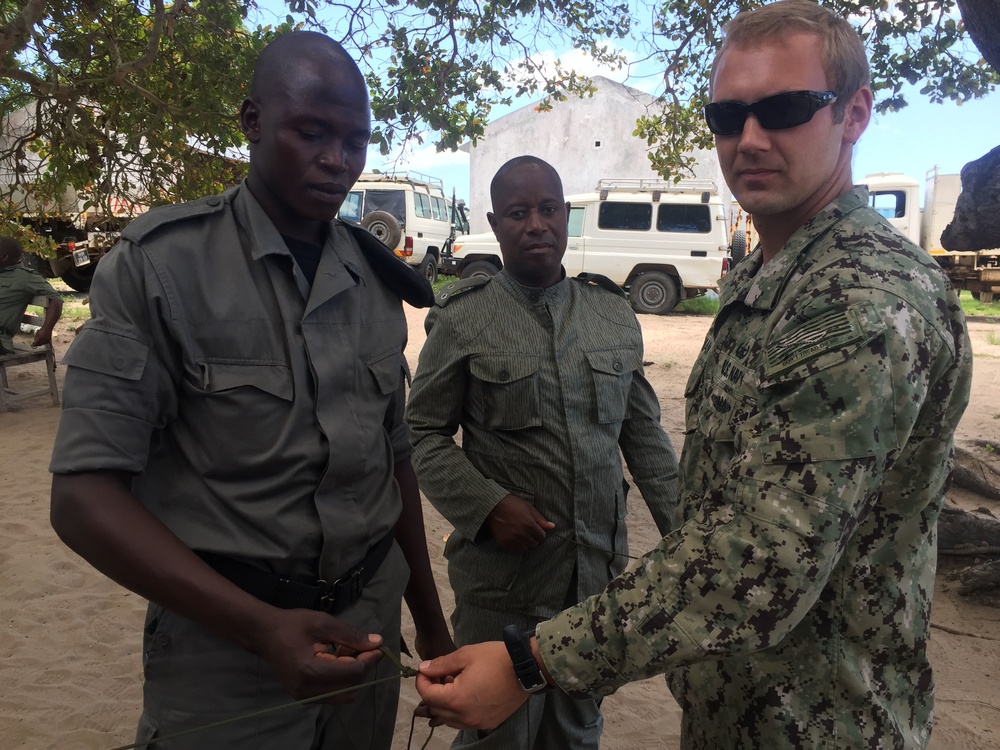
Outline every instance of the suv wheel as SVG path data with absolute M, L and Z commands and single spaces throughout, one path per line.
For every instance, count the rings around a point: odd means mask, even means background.
M 92 262 L 88 265 L 80 267 L 70 267 L 61 275 L 61 279 L 74 290 L 80 292 L 89 292 L 91 284 L 96 268 L 97 262 Z
M 498 271 L 497 267 L 488 261 L 473 261 L 465 266 L 462 270 L 460 276 L 461 280 L 479 276 L 484 277 L 489 277 L 495 275 Z
M 676 283 L 673 278 L 661 272 L 650 271 L 640 274 L 630 286 L 629 297 L 635 312 L 651 314 L 664 314 L 672 310 L 677 304 L 679 300 L 679 291 Z
M 430 253 L 427 253 L 419 266 L 420 273 L 426 278 L 429 284 L 433 285 L 437 279 L 438 273 L 436 257 Z
M 377 238 L 391 249 L 395 249 L 399 243 L 402 236 L 402 229 L 398 220 L 391 214 L 385 211 L 373 211 L 361 220 L 361 225 Z
M 732 235 L 730 247 L 730 253 L 733 265 L 734 265 L 745 257 L 747 250 L 747 234 L 742 230 L 737 230 Z

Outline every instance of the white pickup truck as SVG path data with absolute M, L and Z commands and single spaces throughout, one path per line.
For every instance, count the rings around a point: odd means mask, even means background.
M 676 183 L 653 180 L 615 180 L 601 180 L 593 193 L 566 196 L 571 205 L 568 229 L 568 245 L 563 264 L 569 276 L 584 272 L 605 275 L 628 292 L 633 307 L 637 312 L 662 314 L 671 311 L 679 301 L 718 289 L 719 279 L 728 271 L 730 256 L 728 223 L 723 204 L 713 181 L 691 180 Z M 461 276 L 492 275 L 503 267 L 500 250 L 492 232 L 458 237 L 450 253 L 441 258 L 444 271 Z M 746 243 L 740 232 L 733 240 L 735 258 L 741 257 Z

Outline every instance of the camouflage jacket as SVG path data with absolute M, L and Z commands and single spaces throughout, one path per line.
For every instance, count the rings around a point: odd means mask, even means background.
M 931 257 L 901 237 L 867 206 L 867 192 L 860 188 L 841 196 L 796 232 L 773 260 L 763 267 L 759 250 L 735 267 L 722 287 L 720 310 L 687 383 L 686 437 L 681 460 L 678 528 L 598 595 L 537 627 L 544 663 L 564 690 L 603 694 L 628 681 L 663 673 L 684 711 L 684 748 L 922 748 L 928 742 L 933 706 L 933 678 L 926 652 L 935 569 L 936 525 L 951 469 L 953 434 L 968 401 L 972 361 L 964 318 L 956 295 Z

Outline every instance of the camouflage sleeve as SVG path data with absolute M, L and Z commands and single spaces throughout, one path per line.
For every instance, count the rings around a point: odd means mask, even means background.
M 674 517 L 677 505 L 677 488 L 678 466 L 677 457 L 670 440 L 660 422 L 660 410 L 657 396 L 641 369 L 634 371 L 625 420 L 622 424 L 619 441 L 622 454 L 661 535 L 668 533 L 674 524 Z
M 537 626 L 538 643 L 544 662 L 560 687 L 570 693 L 606 695 L 622 684 L 701 660 L 751 653 L 779 643 L 812 608 L 857 526 L 879 496 L 881 480 L 908 437 L 928 399 L 930 384 L 955 358 L 934 327 L 896 299 L 861 291 L 877 300 L 856 299 L 843 314 L 853 311 L 860 335 L 810 337 L 809 331 L 828 330 L 844 320 L 815 316 L 766 347 L 757 410 L 739 423 L 731 437 L 736 453 L 708 487 L 683 487 L 683 493 L 701 493 L 697 511 L 601 593 Z M 691 409 L 686 429 L 708 431 L 726 426 L 697 424 L 702 415 Z
M 466 398 L 467 358 L 462 352 L 455 332 L 447 319 L 447 310 L 435 307 L 430 310 L 425 321 L 427 339 L 421 351 L 406 409 L 406 418 L 410 425 L 414 450 L 411 457 L 421 488 L 438 511 L 469 539 L 475 539 L 492 509 L 508 492 L 501 485 L 483 475 L 469 460 L 453 436 L 458 432 Z

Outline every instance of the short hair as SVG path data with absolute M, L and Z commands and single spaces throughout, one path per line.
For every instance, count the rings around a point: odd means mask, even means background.
M 9 236 L 0 237 L 0 255 L 12 257 L 23 253 L 23 248 L 21 244 L 16 238 Z
M 532 155 L 522 155 L 509 160 L 500 167 L 494 176 L 490 184 L 490 191 L 491 203 L 495 205 L 496 201 L 495 199 L 500 182 L 509 172 L 518 167 L 531 165 L 539 167 L 549 171 L 555 179 L 559 186 L 560 194 L 563 190 L 561 179 L 558 173 L 552 165 L 540 158 Z
M 278 36 L 263 48 L 255 65 L 250 88 L 250 98 L 259 102 L 277 81 L 284 80 L 287 69 L 300 65 L 303 59 L 315 59 L 324 57 L 343 66 L 344 71 L 354 73 L 363 86 L 364 79 L 357 65 L 341 44 L 324 34 L 318 32 L 301 30 L 291 32 Z
M 820 39 L 822 65 L 837 99 L 833 106 L 834 120 L 840 122 L 850 97 L 860 89 L 870 84 L 870 69 L 865 49 L 857 32 L 849 22 L 811 0 L 781 0 L 767 5 L 740 13 L 724 26 L 725 39 L 713 62 L 710 85 L 714 86 L 715 71 L 721 57 L 730 47 L 749 48 L 764 42 L 780 39 L 791 33 L 815 33 Z

